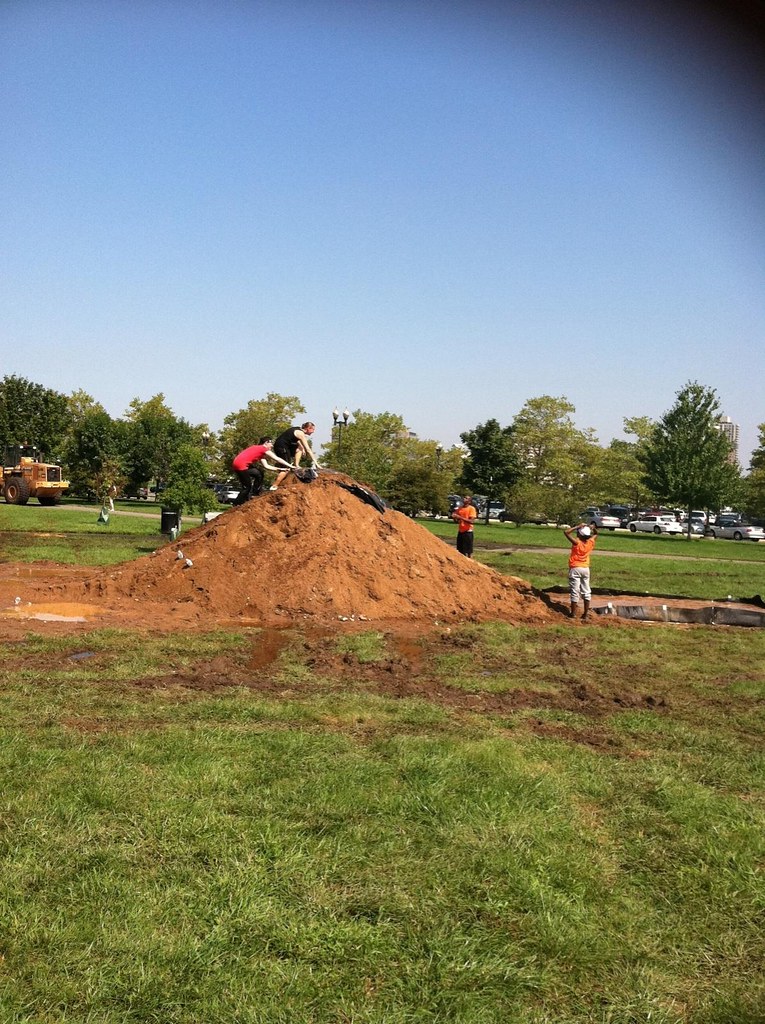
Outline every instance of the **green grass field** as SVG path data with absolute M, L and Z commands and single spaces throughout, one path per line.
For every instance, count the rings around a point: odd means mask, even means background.
M 596 550 L 591 559 L 593 588 L 625 593 L 637 593 L 724 601 L 730 594 L 733 598 L 765 597 L 765 543 L 740 542 L 695 538 L 690 541 L 675 537 L 606 532 L 599 534 Z M 501 572 L 526 579 L 539 589 L 566 585 L 569 545 L 560 529 L 530 526 L 518 529 L 508 524 L 492 524 L 476 529 L 476 558 Z M 422 521 L 429 531 L 447 540 L 454 540 L 455 526 L 443 521 Z
M 380 628 L 353 635 L 216 631 L 166 635 L 105 629 L 58 636 L 37 622 L 23 640 L 3 641 L 0 668 L 0 1022 L 11 1024 L 411 1024 L 761 1024 L 765 1019 L 765 752 L 765 635 L 761 630 L 632 624 L 467 625 L 400 642 Z M 86 538 L 108 563 L 122 518 L 100 532 L 69 532 L 72 546 Z M 154 539 L 154 532 L 124 535 L 126 549 Z M 564 549 L 517 556 L 561 560 Z M 515 573 L 514 555 L 487 554 Z M 56 544 L 67 545 L 67 531 L 58 519 Z M 602 557 L 597 572 L 620 558 Z
M 26 506 L 12 506 L 0 503 L 0 558 L 5 561 L 29 561 L 50 560 L 66 564 L 103 565 L 126 561 L 150 552 L 167 542 L 160 531 L 161 507 L 151 503 L 117 503 L 115 512 L 110 514 L 107 524 L 98 523 L 100 505 L 86 511 L 62 505 L 54 508 L 45 508 L 31 502 Z M 200 523 L 200 517 L 184 517 L 183 522 L 189 528 Z
M 751 561 L 765 567 L 765 542 L 738 542 L 697 537 L 688 540 L 683 536 L 667 535 L 656 537 L 650 534 L 632 534 L 625 531 L 604 531 L 598 534 L 597 550 L 666 557 L 720 560 Z M 569 546 L 561 528 L 546 526 L 524 526 L 516 529 L 512 524 L 491 523 L 487 526 L 480 522 L 475 531 L 476 547 L 524 547 L 555 548 L 567 553 Z M 453 540 L 456 532 L 456 524 L 443 520 L 418 520 L 429 532 L 448 540 Z

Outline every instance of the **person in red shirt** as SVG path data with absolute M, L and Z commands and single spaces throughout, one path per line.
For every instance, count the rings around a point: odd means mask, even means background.
M 571 545 L 569 560 L 569 569 L 570 617 L 575 618 L 580 595 L 580 591 L 583 601 L 583 621 L 588 620 L 591 600 L 590 571 L 590 555 L 595 546 L 597 534 L 597 529 L 594 523 L 591 527 L 581 523 L 576 526 L 564 530 L 564 534 Z
M 241 484 L 240 494 L 234 502 L 235 506 L 242 504 L 251 498 L 260 494 L 263 486 L 265 470 L 280 472 L 284 466 L 289 467 L 289 463 L 282 459 L 272 451 L 273 443 L 270 439 L 263 439 L 260 444 L 253 445 L 238 453 L 232 462 L 232 467 Z
M 476 507 L 472 503 L 472 496 L 465 495 L 461 506 L 452 513 L 452 519 L 458 523 L 457 550 L 468 558 L 472 557 L 474 545 L 474 530 L 473 525 L 477 517 Z

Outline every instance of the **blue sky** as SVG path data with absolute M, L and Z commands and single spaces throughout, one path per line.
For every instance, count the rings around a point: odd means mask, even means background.
M 299 396 L 326 441 L 333 407 L 398 412 L 416 433 L 448 444 L 489 416 L 507 425 L 528 399 L 545 394 L 568 397 L 579 428 L 593 427 L 602 443 L 621 437 L 624 416 L 662 416 L 688 379 L 716 388 L 724 411 L 741 425 L 741 459 L 746 464 L 765 416 L 765 93 L 762 38 L 735 20 L 747 4 L 718 5 L 588 0 L 516 0 L 504 3 L 299 2 L 7 1 L 0 6 L 0 231 L 0 375 L 15 373 L 67 393 L 82 387 L 118 417 L 132 400 L 162 392 L 177 415 L 220 428 L 226 415 L 271 391 Z

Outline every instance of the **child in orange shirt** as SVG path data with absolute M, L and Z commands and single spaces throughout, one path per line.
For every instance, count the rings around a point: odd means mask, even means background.
M 595 546 L 597 533 L 596 525 L 590 527 L 582 523 L 563 531 L 571 545 L 571 550 L 569 558 L 569 570 L 570 616 L 574 619 L 579 601 L 580 591 L 583 601 L 583 611 L 582 620 L 586 621 L 589 617 L 591 598 L 590 573 L 590 555 Z

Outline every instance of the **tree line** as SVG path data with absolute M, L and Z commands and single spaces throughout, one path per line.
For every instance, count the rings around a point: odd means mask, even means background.
M 542 396 L 530 399 L 506 426 L 491 418 L 461 433 L 461 444 L 446 449 L 436 441 L 413 436 L 400 415 L 388 412 L 373 414 L 357 408 L 318 454 L 323 465 L 342 471 L 371 487 L 403 513 L 447 512 L 450 494 L 469 491 L 503 503 L 518 523 L 537 516 L 556 522 L 571 522 L 587 504 L 664 505 L 685 509 L 736 506 L 754 517 L 765 517 L 765 423 L 759 426 L 759 444 L 746 475 L 731 459 L 730 443 L 716 425 L 720 409 L 715 390 L 692 381 L 677 392 L 675 403 L 658 422 L 645 417 L 624 418 L 624 431 L 628 438 L 601 447 L 592 429 L 578 429 L 574 423 L 575 407 L 564 397 Z M 112 418 L 98 401 L 80 389 L 67 396 L 15 375 L 0 379 L 0 446 L 35 445 L 45 460 L 62 462 L 75 495 L 99 500 L 112 488 L 132 496 L 152 482 L 162 489 L 163 503 L 186 512 L 204 512 L 217 504 L 209 482 L 228 479 L 234 454 L 263 437 L 273 437 L 307 415 L 300 398 L 271 393 L 226 416 L 221 431 L 177 417 L 160 393 L 147 400 L 133 399 L 122 417 Z

